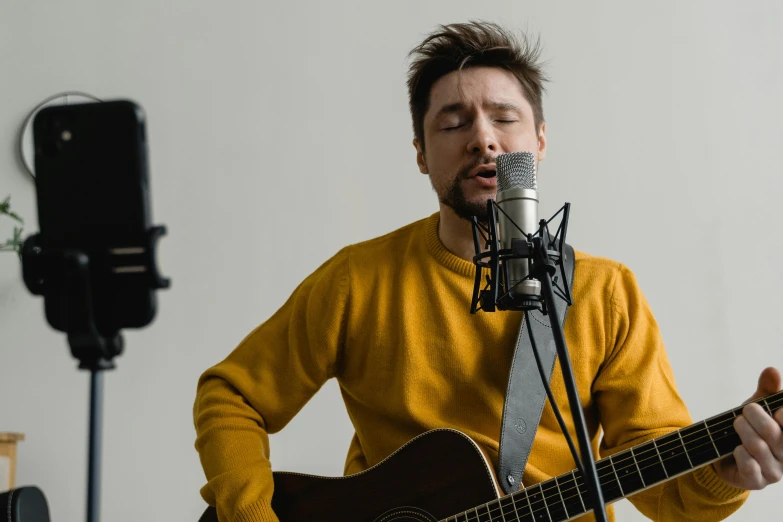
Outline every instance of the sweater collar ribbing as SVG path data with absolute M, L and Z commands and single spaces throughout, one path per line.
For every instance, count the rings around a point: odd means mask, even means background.
M 450 270 L 460 275 L 465 276 L 474 277 L 476 268 L 472 262 L 464 260 L 447 249 L 439 238 L 438 231 L 440 216 L 438 211 L 425 220 L 425 241 L 428 250 L 438 263 Z

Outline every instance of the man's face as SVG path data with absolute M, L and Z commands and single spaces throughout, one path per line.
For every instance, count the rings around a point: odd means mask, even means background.
M 544 158 L 546 149 L 545 124 L 538 131 L 535 127 L 532 108 L 524 96 L 520 84 L 512 73 L 496 67 L 474 67 L 450 73 L 440 78 L 433 86 L 430 93 L 430 105 L 424 118 L 425 152 L 417 140 L 413 140 L 417 151 L 417 161 L 421 172 L 428 175 L 441 204 L 450 208 L 460 217 L 468 220 L 474 215 L 486 222 L 486 201 L 496 197 L 495 157 L 503 153 L 525 151 L 532 152 L 537 161 Z

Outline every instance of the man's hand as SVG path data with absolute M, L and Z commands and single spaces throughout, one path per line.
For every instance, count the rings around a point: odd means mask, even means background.
M 742 441 L 742 445 L 737 447 L 732 455 L 713 464 L 719 476 L 728 484 L 735 487 L 750 490 L 760 490 L 770 484 L 780 481 L 783 476 L 783 416 L 783 409 L 778 410 L 772 418 L 760 405 L 750 403 L 743 408 L 742 415 L 735 419 L 734 426 Z M 776 368 L 766 368 L 760 375 L 757 390 L 749 400 L 751 401 L 781 390 L 781 374 Z

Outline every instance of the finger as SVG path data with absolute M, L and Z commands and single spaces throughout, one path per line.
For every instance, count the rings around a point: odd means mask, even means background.
M 744 489 L 757 490 L 765 487 L 766 483 L 761 472 L 761 469 L 758 463 L 748 452 L 743 446 L 738 446 L 733 452 L 737 466 L 738 473 L 741 484 Z
M 775 459 L 780 462 L 783 461 L 783 432 L 780 425 L 775 418 L 770 417 L 762 407 L 754 403 L 746 405 L 743 409 L 743 416 L 753 429 L 761 438 L 766 443 Z
M 756 392 L 753 395 L 748 401 L 752 401 L 765 396 L 776 392 L 781 389 L 781 374 L 775 367 L 768 367 L 762 371 L 759 378 Z
M 775 458 L 766 442 L 761 437 L 752 427 L 745 417 L 741 416 L 736 419 L 735 424 L 735 428 L 742 441 L 742 446 L 740 446 L 756 464 L 762 477 L 765 481 L 765 484 L 779 481 L 783 475 L 783 464 Z
M 737 467 L 736 459 L 733 453 L 719 460 L 712 463 L 713 467 L 718 474 L 724 478 L 724 475 L 729 475 L 732 479 L 736 479 Z

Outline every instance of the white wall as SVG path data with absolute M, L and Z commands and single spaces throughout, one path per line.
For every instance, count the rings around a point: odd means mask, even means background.
M 9 192 L 32 233 L 36 228 L 34 191 L 14 152 L 18 129 L 28 110 L 51 93 L 77 88 L 105 98 L 130 97 L 146 107 L 149 125 L 154 219 L 170 228 L 159 259 L 165 273 L 173 278 L 172 290 L 160 293 L 160 315 L 149 329 L 126 332 L 127 350 L 106 378 L 103 519 L 118 522 L 137 520 L 196 520 L 203 508 L 198 492 L 204 481 L 194 446 L 191 410 L 198 374 L 227 354 L 248 331 L 269 316 L 310 271 L 345 244 L 379 235 L 433 212 L 438 206 L 427 179 L 416 170 L 404 83 L 407 53 L 435 24 L 481 18 L 541 32 L 553 82 L 545 102 L 550 150 L 539 177 L 543 209 L 551 212 L 565 200 L 572 202 L 571 244 L 591 253 L 616 258 L 634 269 L 660 323 L 681 390 L 695 419 L 736 407 L 754 391 L 757 374 L 767 365 L 783 366 L 779 345 L 782 241 L 777 236 L 783 80 L 783 5 L 779 2 L 594 2 L 452 1 L 339 2 L 69 1 L 1 0 L 0 11 L 0 198 Z M 0 255 L 0 430 L 27 433 L 19 449 L 18 482 L 40 485 L 48 496 L 55 521 L 84 520 L 88 374 L 77 371 L 63 336 L 45 325 L 41 300 L 25 291 L 14 255 Z M 272 437 L 275 468 L 339 475 L 352 430 L 331 382 L 280 435 Z M 760 520 L 779 510 L 780 485 L 754 495 L 733 520 Z M 621 520 L 643 520 L 626 501 L 620 507 Z M 10 224 L 0 223 L 0 238 L 10 232 Z

